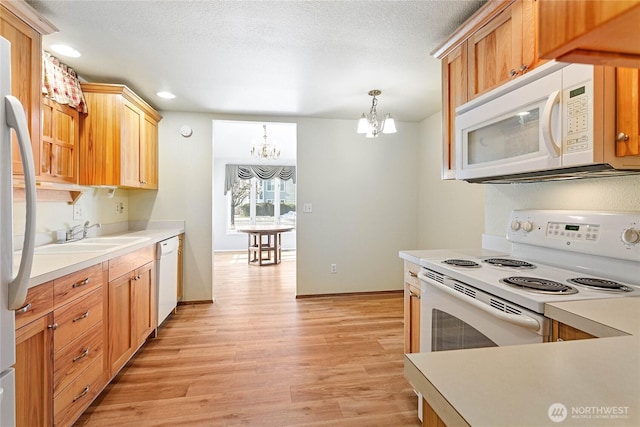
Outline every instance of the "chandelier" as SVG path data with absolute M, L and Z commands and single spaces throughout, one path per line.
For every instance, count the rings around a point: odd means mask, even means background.
M 369 90 L 368 95 L 373 97 L 372 104 L 368 116 L 363 112 L 358 123 L 357 133 L 364 134 L 368 138 L 373 138 L 378 137 L 379 133 L 391 134 L 397 132 L 394 120 L 389 113 L 385 114 L 382 122 L 379 122 L 376 109 L 377 103 L 377 96 L 381 95 L 381 90 Z
M 267 142 L 267 138 L 266 125 L 263 125 L 264 134 L 263 137 L 263 142 L 260 144 L 256 144 L 254 143 L 251 149 L 251 156 L 262 159 L 278 159 L 280 155 L 280 149 L 275 145 Z

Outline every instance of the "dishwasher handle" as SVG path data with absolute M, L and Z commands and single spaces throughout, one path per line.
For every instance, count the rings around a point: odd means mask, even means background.
M 179 240 L 177 236 L 175 236 L 168 239 L 158 242 L 157 247 L 157 260 L 172 253 L 177 251 L 179 244 Z

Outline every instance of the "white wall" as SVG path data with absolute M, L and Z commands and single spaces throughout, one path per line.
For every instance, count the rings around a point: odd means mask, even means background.
M 399 250 L 417 247 L 418 189 L 417 177 L 419 128 L 415 123 L 398 123 L 398 133 L 369 139 L 355 133 L 356 120 L 299 119 L 298 124 L 298 206 L 311 202 L 313 213 L 299 213 L 297 220 L 297 295 L 373 291 L 402 288 L 402 263 L 398 256 Z M 330 266 L 337 263 L 337 274 L 330 274 Z
M 480 248 L 484 226 L 485 186 L 452 180 L 441 180 L 442 150 L 442 116 L 440 112 L 427 118 L 420 124 L 419 181 L 419 221 L 418 225 L 419 235 L 418 245 L 420 249 Z

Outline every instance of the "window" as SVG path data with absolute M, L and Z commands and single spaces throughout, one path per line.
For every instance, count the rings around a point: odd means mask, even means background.
M 296 186 L 291 180 L 283 181 L 278 178 L 264 181 L 255 178 L 248 180 L 238 180 L 227 194 L 228 206 L 228 231 L 234 231 L 239 227 L 250 225 L 258 225 L 279 224 L 295 227 L 296 213 L 296 200 L 295 196 Z M 279 200 L 280 204 L 274 204 L 274 200 Z

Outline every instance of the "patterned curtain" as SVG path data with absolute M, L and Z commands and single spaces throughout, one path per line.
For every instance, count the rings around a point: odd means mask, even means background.
M 224 192 L 225 196 L 227 193 L 239 179 L 247 180 L 255 177 L 262 180 L 268 180 L 277 177 L 285 181 L 291 179 L 295 184 L 296 180 L 296 166 L 276 166 L 254 165 L 231 165 L 227 164 L 225 168 L 225 185 Z
M 76 72 L 62 63 L 55 57 L 51 55 L 47 52 L 43 51 L 43 86 L 42 91 L 44 95 L 52 99 L 60 104 L 67 104 L 71 107 L 82 113 L 87 113 L 87 107 Z

